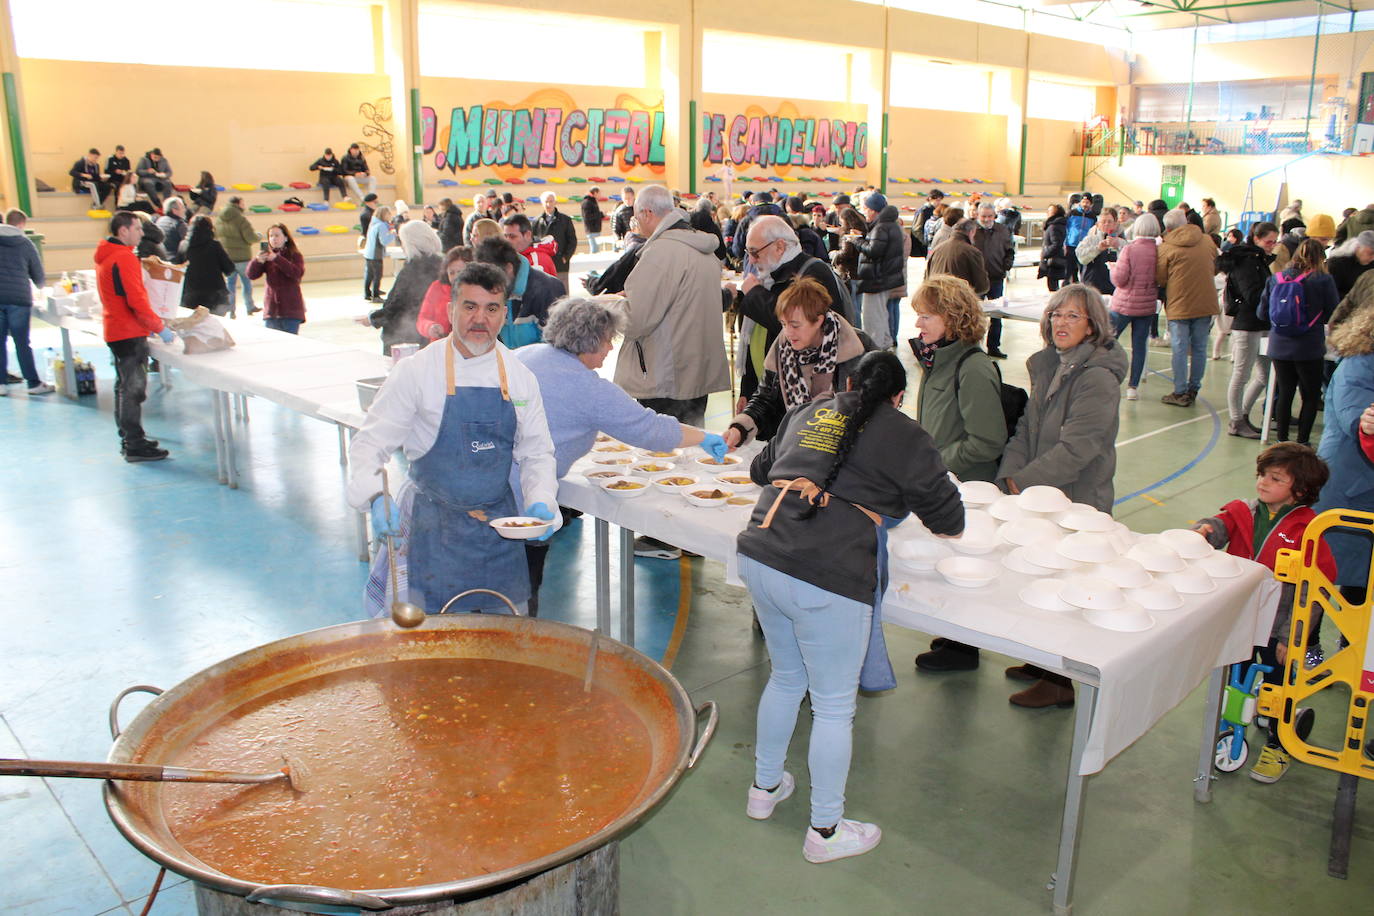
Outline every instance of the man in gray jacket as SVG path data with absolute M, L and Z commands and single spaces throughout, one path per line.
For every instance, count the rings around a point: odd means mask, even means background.
M 242 197 L 232 196 L 217 218 L 216 235 L 233 264 L 236 272 L 227 278 L 230 306 L 229 317 L 236 317 L 233 303 L 236 282 L 241 285 L 243 303 L 249 316 L 260 310 L 254 306 L 252 284 L 247 275 L 248 263 L 256 253 L 259 237 L 244 212 Z
M 188 225 L 185 205 L 179 197 L 173 196 L 165 200 L 163 206 L 163 215 L 157 219 L 156 224 L 163 233 L 163 245 L 172 263 L 182 263 L 187 259 L 182 247 L 188 233 Z
M 997 221 L 997 211 L 992 203 L 982 203 L 977 210 L 977 224 L 972 241 L 983 255 L 988 279 L 988 287 L 981 297 L 987 301 L 1003 297 L 1006 277 L 1013 265 L 1015 256 L 1015 242 L 1010 228 L 1005 224 Z M 1007 357 L 1000 349 L 1002 322 L 999 317 L 990 317 L 987 338 L 987 353 L 994 358 L 1002 359 Z

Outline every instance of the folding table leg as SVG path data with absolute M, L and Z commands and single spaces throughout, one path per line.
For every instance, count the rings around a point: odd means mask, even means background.
M 1270 423 L 1272 416 L 1275 396 L 1276 374 L 1275 369 L 1271 361 L 1265 395 L 1260 440 L 1261 444 L 1268 444 L 1270 437 Z
M 216 392 L 222 403 L 221 413 L 225 435 L 226 457 L 228 472 L 228 484 L 231 489 L 238 489 L 239 477 L 236 459 L 236 452 L 232 424 L 229 414 L 229 395 L 224 392 Z
M 64 367 L 63 371 L 65 388 L 65 397 L 72 400 L 77 400 L 79 396 L 76 379 L 75 355 L 72 347 L 69 329 L 64 326 L 60 328 L 61 345 L 63 356 Z
M 1221 699 L 1225 681 L 1226 667 L 1218 667 L 1213 670 L 1209 680 L 1204 705 L 1204 725 L 1199 755 L 1198 768 L 1194 783 L 1194 800 L 1199 803 L 1209 803 L 1212 798 L 1212 782 L 1216 778 L 1213 770 L 1216 750 Z
M 597 619 L 596 630 L 600 633 L 610 635 L 609 530 L 609 523 L 604 519 L 596 518 L 594 523 L 596 563 L 596 607 Z
M 1088 777 L 1080 774 L 1081 764 L 1096 704 L 1097 687 L 1078 682 L 1072 750 L 1069 768 L 1057 865 L 1049 885 L 1053 892 L 1053 910 L 1056 916 L 1069 916 L 1072 912 L 1072 899 L 1074 875 L 1077 863 L 1077 847 L 1082 825 L 1085 790 Z
M 217 462 L 217 480 L 223 486 L 228 483 L 227 463 L 225 457 L 224 432 L 225 420 L 219 392 L 212 389 L 211 393 L 213 413 L 214 442 Z
M 620 528 L 619 548 L 620 558 L 620 640 L 631 647 L 635 645 L 635 590 L 634 586 L 635 564 L 634 544 L 635 534 L 632 530 Z

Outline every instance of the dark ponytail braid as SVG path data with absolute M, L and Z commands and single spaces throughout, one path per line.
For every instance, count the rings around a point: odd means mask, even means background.
M 823 493 L 829 490 L 846 460 L 849 452 L 866 424 L 880 405 L 906 389 L 907 379 L 905 370 L 895 353 L 884 349 L 866 353 L 860 360 L 852 381 L 860 396 L 859 407 L 847 423 L 826 477 L 820 488 Z M 801 519 L 810 519 L 818 510 L 819 498 L 802 513 Z

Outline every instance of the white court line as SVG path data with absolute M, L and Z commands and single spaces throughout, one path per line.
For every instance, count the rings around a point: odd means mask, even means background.
M 1204 420 L 1211 420 L 1211 414 L 1205 414 L 1190 419 L 1181 421 L 1159 429 L 1133 437 L 1129 439 L 1116 442 L 1114 447 L 1119 447 L 1139 441 L 1186 425 Z

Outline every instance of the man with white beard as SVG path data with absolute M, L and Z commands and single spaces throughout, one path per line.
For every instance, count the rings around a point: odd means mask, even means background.
M 434 614 L 454 595 L 471 588 L 493 588 L 520 605 L 531 596 L 523 541 L 502 538 L 487 522 L 500 517 L 523 515 L 549 520 L 553 525 L 539 539 L 547 539 L 563 522 L 557 507 L 554 450 L 536 377 L 497 340 L 506 313 L 507 275 L 489 264 L 472 263 L 457 276 L 449 309 L 452 334 L 397 364 L 378 393 L 350 447 L 349 503 L 359 510 L 370 507 L 375 535 L 401 535 L 403 513 L 408 522 L 408 600 Z M 382 496 L 382 467 L 397 448 L 403 449 L 411 465 L 407 492 L 389 506 Z M 460 601 L 452 611 L 506 611 L 504 602 L 479 594 Z M 524 505 L 518 505 L 511 480 L 516 470 Z

